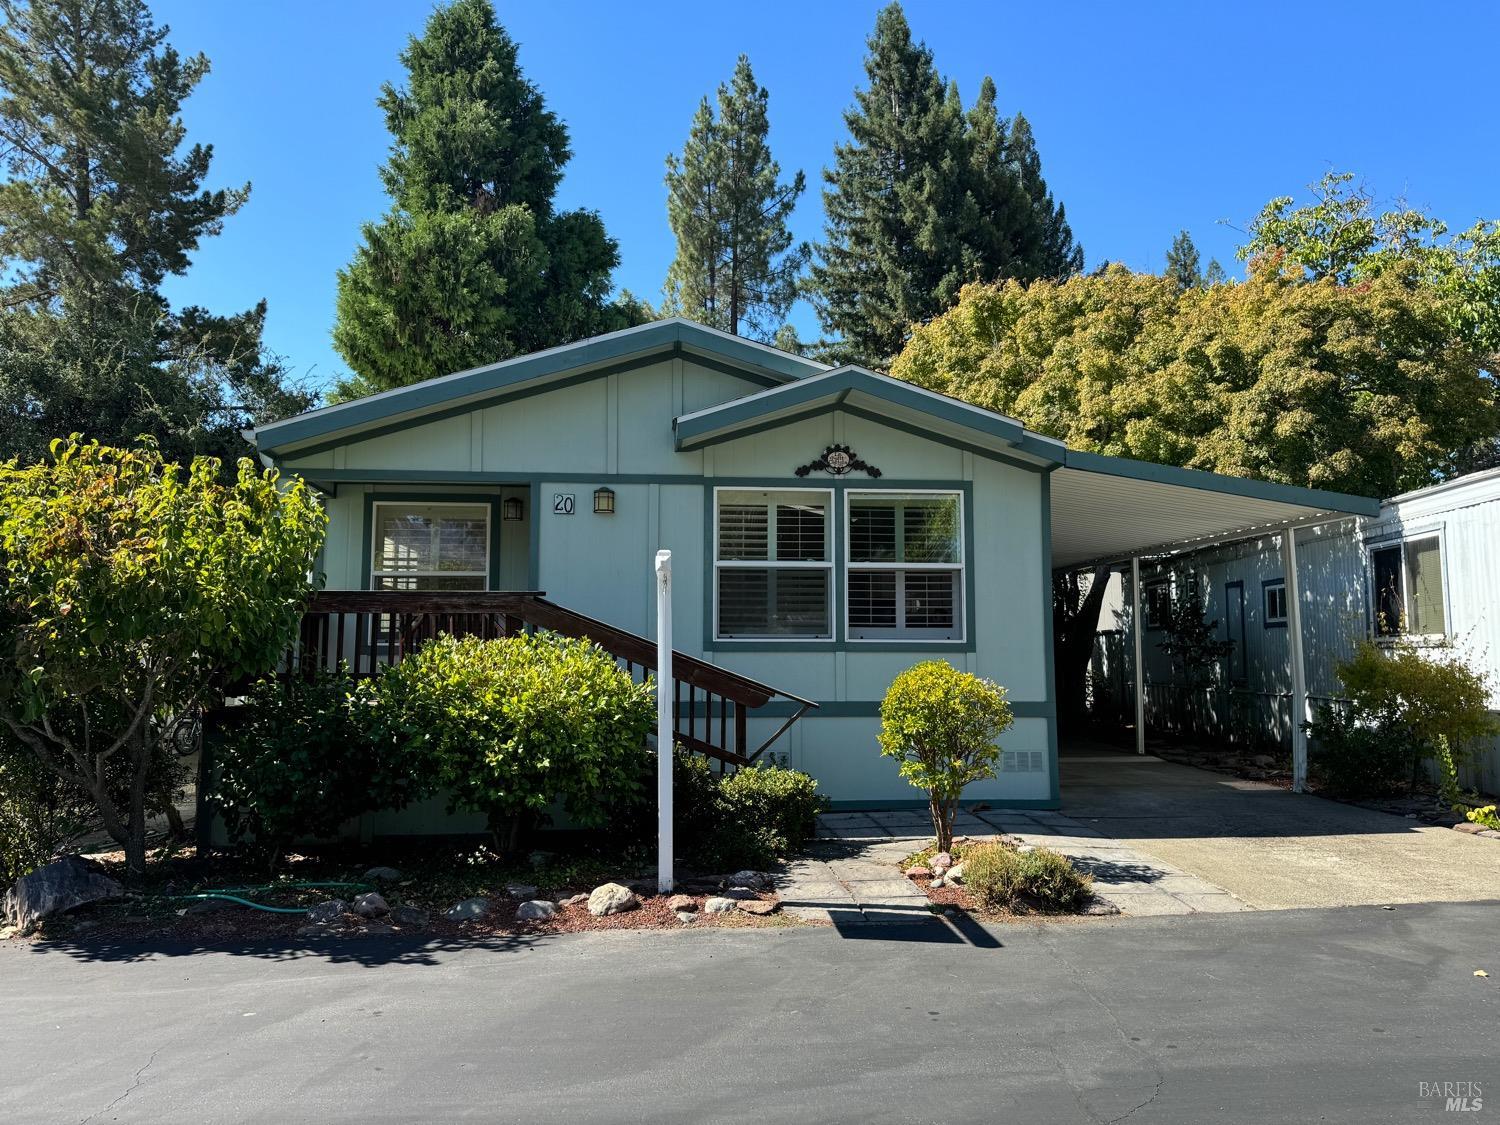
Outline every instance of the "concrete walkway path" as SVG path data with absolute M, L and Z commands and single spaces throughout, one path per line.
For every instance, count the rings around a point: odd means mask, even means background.
M 1060 759 L 1063 811 L 1077 822 L 1146 857 L 1149 864 L 1182 870 L 1221 887 L 1254 909 L 1272 909 L 1447 901 L 1500 901 L 1500 840 L 1485 839 L 1377 811 L 1287 791 L 1271 785 L 1094 746 L 1064 751 Z
M 780 890 L 784 909 L 795 916 L 845 925 L 904 923 L 930 914 L 924 891 L 899 872 L 899 862 L 933 838 L 931 820 L 924 811 L 894 810 L 827 814 L 820 816 L 818 838 L 807 855 L 791 864 Z M 955 822 L 955 834 L 977 840 L 1007 834 L 1025 843 L 1057 850 L 1094 877 L 1096 894 L 1131 916 L 1234 912 L 1246 907 L 1219 887 L 1104 836 L 1101 832 L 1055 811 L 961 811 Z

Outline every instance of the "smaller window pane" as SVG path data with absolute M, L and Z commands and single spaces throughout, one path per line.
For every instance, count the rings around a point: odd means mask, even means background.
M 1440 635 L 1446 632 L 1445 613 L 1443 597 L 1440 543 L 1436 537 L 1407 543 L 1405 550 L 1407 588 L 1409 596 L 1409 613 L 1408 632 L 1424 635 Z
M 723 500 L 719 510 L 719 559 L 734 561 L 759 561 L 768 559 L 769 508 L 765 503 L 757 504 L 736 503 Z
M 851 628 L 865 629 L 870 628 L 893 629 L 897 626 L 897 574 L 893 571 L 851 571 L 848 577 L 849 623 Z
M 1401 633 L 1406 628 L 1400 547 L 1396 546 L 1373 551 L 1371 557 L 1375 595 L 1375 627 L 1377 635 L 1388 636 Z
M 720 568 L 718 572 L 719 596 L 719 635 L 723 637 L 802 636 L 828 637 L 828 571 L 824 569 L 762 568 Z
M 892 562 L 897 560 L 896 507 L 888 502 L 878 502 L 859 499 L 850 501 L 850 559 L 854 562 Z
M 827 556 L 825 536 L 827 522 L 825 504 L 787 504 L 783 503 L 776 506 L 776 560 L 786 562 L 826 561 Z
M 902 502 L 904 539 L 904 562 L 954 563 L 960 560 L 958 498 L 949 496 L 929 499 L 908 499 Z
M 958 576 L 956 572 L 908 571 L 905 575 L 905 624 L 908 629 L 934 629 L 953 630 L 956 624 L 956 591 Z

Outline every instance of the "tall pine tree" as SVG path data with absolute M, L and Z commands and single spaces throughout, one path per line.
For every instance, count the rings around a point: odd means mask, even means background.
M 1203 282 L 1203 274 L 1200 267 L 1200 255 L 1188 231 L 1184 229 L 1178 232 L 1166 254 L 1166 275 L 1174 281 L 1180 292 L 1201 286 Z
M 787 222 L 806 186 L 801 170 L 787 183 L 780 182 L 780 167 L 769 151 L 768 91 L 756 84 L 748 57 L 741 55 L 730 85 L 718 87 L 716 118 L 706 98 L 700 103 L 681 157 L 667 157 L 668 215 L 678 248 L 666 280 L 667 309 L 736 335 L 745 333 L 765 340 L 774 335 L 796 298 L 799 279 L 810 251 L 805 243 L 794 245 Z
M 898 353 L 911 327 L 947 309 L 966 282 L 1069 276 L 1082 268 L 1082 250 L 1075 244 L 1063 210 L 1047 189 L 1029 124 L 1019 114 L 1009 124 L 997 113 L 994 84 L 986 78 L 975 104 L 966 114 L 954 86 L 942 79 L 926 44 L 914 43 L 901 7 L 894 3 L 879 13 L 865 65 L 869 83 L 844 115 L 851 139 L 836 147 L 834 166 L 824 171 L 825 239 L 818 247 L 809 286 L 825 329 L 837 338 L 828 350 L 831 358 L 880 365 Z
M 611 272 L 618 263 L 618 250 L 595 211 L 555 211 L 553 198 L 571 154 L 567 130 L 519 68 L 516 44 L 498 23 L 490 0 L 457 0 L 431 14 L 422 37 L 413 37 L 400 57 L 408 73 L 405 88 L 384 86 L 379 102 L 395 142 L 381 175 L 395 205 L 382 221 L 364 226 L 364 242 L 339 278 L 334 343 L 356 374 L 335 391 L 341 399 L 400 386 L 625 326 L 639 315 L 638 303 L 609 301 Z
M 140 0 L 0 0 L 0 133 L 5 175 L 0 198 L 0 458 L 42 456 L 52 438 L 76 432 L 117 444 L 150 434 L 172 458 L 207 452 L 229 459 L 250 452 L 238 432 L 248 423 L 299 411 L 312 397 L 287 386 L 283 368 L 261 354 L 265 303 L 237 315 L 219 317 L 201 308 L 172 309 L 159 288 L 167 276 L 185 273 L 201 239 L 215 235 L 248 198 L 249 188 L 204 190 L 213 154 L 210 145 L 187 145 L 180 107 L 209 70 L 206 57 L 180 57 Z

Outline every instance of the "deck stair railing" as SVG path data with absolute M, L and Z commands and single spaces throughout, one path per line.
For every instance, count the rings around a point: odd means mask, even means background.
M 656 665 L 656 642 L 547 600 L 542 592 L 382 591 L 325 591 L 313 595 L 303 616 L 297 641 L 284 666 L 291 672 L 318 667 L 330 669 L 343 661 L 354 676 L 372 676 L 416 651 L 425 642 L 442 633 L 495 639 L 537 629 L 588 639 L 607 651 L 636 682 L 645 681 Z M 752 764 L 816 703 L 674 650 L 673 668 L 677 742 L 720 763 L 722 768 L 736 768 Z M 750 714 L 779 698 L 791 704 L 790 713 L 769 737 L 752 748 L 747 732 Z

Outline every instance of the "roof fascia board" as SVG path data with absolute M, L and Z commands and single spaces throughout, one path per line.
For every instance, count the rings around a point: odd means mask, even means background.
M 416 416 L 436 406 L 455 405 L 550 377 L 624 359 L 639 359 L 663 352 L 683 355 L 687 347 L 704 354 L 721 356 L 732 365 L 740 364 L 780 381 L 795 380 L 825 371 L 827 366 L 675 317 L 472 369 L 345 403 L 323 408 L 257 428 L 254 433 L 258 446 L 278 449 L 362 427 Z
M 1381 501 L 1377 499 L 1331 491 L 1261 481 L 1068 449 L 1063 462 L 1064 468 L 1178 487 L 1184 487 L 1305 508 L 1315 512 L 1333 512 L 1351 515 L 1372 516 L 1379 513 Z

